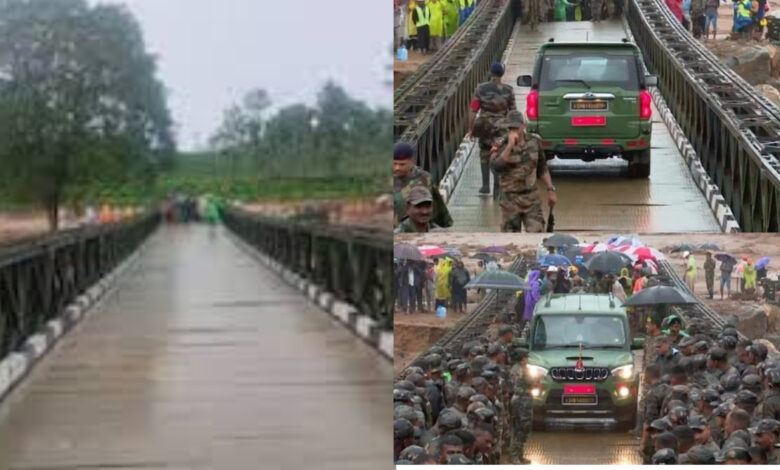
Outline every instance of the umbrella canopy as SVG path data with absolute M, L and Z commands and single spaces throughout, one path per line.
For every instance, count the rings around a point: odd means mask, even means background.
M 607 244 L 615 246 L 644 246 L 644 243 L 640 240 L 638 236 L 634 235 L 621 235 L 612 238 L 607 241 Z
M 590 270 L 603 273 L 619 273 L 622 268 L 632 265 L 632 259 L 628 256 L 626 254 L 614 251 L 605 251 L 597 254 L 585 263 L 585 267 Z
M 643 289 L 639 292 L 633 295 L 626 301 L 625 306 L 670 305 L 694 304 L 699 301 L 693 296 L 672 286 L 655 286 Z
M 574 246 L 565 247 L 567 248 L 560 254 L 570 260 L 574 264 L 582 264 L 593 256 L 593 254 L 582 253 L 585 246 L 581 245 L 574 245 Z
M 642 246 L 640 247 L 630 247 L 627 251 L 623 252 L 628 255 L 636 258 L 640 260 L 650 259 L 651 260 L 662 260 L 666 257 L 659 251 L 653 248 Z
M 527 283 L 519 276 L 510 272 L 497 270 L 499 271 L 485 271 L 474 278 L 464 287 L 471 288 L 503 289 L 512 290 L 528 289 Z
M 541 266 L 546 267 L 550 266 L 563 267 L 567 267 L 572 264 L 570 260 L 566 257 L 562 255 L 554 254 L 549 254 L 541 257 L 538 261 Z
M 731 264 L 733 265 L 737 263 L 737 260 L 731 255 L 727 253 L 718 253 L 714 255 L 715 259 L 727 264 Z
M 674 246 L 671 251 L 673 253 L 678 252 L 682 252 L 686 251 L 693 252 L 697 249 L 695 245 L 687 244 L 680 244 Z
M 486 253 L 477 253 L 470 258 L 474 259 L 478 259 L 481 260 L 486 263 L 490 261 L 498 261 L 495 257 L 490 254 Z
M 509 252 L 506 248 L 499 246 L 487 246 L 483 251 L 483 252 L 488 253 L 492 253 L 509 254 Z
M 411 244 L 404 243 L 394 245 L 394 258 L 410 260 L 424 261 L 426 259 L 417 247 Z
M 579 242 L 577 238 L 571 235 L 562 233 L 557 233 L 547 238 L 543 242 L 543 246 L 548 247 L 560 247 L 574 245 L 578 244 Z
M 720 248 L 717 244 L 713 243 L 704 243 L 699 246 L 700 249 L 705 250 L 720 250 Z
M 591 253 L 596 253 L 605 252 L 609 250 L 609 245 L 599 242 L 595 242 L 597 243 L 590 244 L 584 247 L 582 252 L 585 254 Z
M 769 263 L 771 258 L 767 257 L 762 257 L 757 261 L 755 265 L 756 269 L 762 269 L 766 267 Z
M 461 250 L 456 247 L 444 247 L 444 249 L 450 256 L 457 257 L 459 258 L 463 256 Z
M 448 253 L 442 248 L 437 246 L 427 245 L 423 245 L 418 248 L 421 253 L 427 257 L 435 257 L 445 255 Z

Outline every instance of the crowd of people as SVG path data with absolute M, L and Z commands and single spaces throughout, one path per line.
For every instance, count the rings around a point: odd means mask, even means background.
M 531 287 L 522 292 L 497 315 L 495 327 L 488 328 L 480 339 L 464 343 L 458 350 L 430 349 L 423 358 L 404 370 L 394 385 L 394 457 L 397 464 L 529 464 L 523 449 L 533 422 L 530 389 L 532 380 L 526 372 L 528 352 L 517 339 L 523 335 L 538 300 L 548 293 L 584 292 L 609 293 L 626 300 L 647 287 L 667 283 L 663 272 L 658 273 L 651 261 L 626 266 L 617 272 L 600 273 L 568 267 L 542 266 L 545 256 L 558 250 L 539 250 L 536 265 L 530 266 L 525 279 Z M 641 394 L 635 432 L 638 440 L 637 452 L 645 464 L 777 464 L 776 444 L 780 441 L 780 364 L 770 356 L 766 344 L 741 338 L 733 326 L 717 327 L 702 318 L 689 318 L 664 305 L 632 310 L 633 332 L 645 331 Z
M 424 54 L 435 52 L 442 47 L 445 41 L 455 33 L 457 29 L 472 13 L 476 6 L 476 0 L 394 0 L 395 18 L 395 48 L 402 46 L 410 50 L 417 50 Z
M 675 16 L 696 38 L 717 39 L 718 10 L 721 5 L 721 0 L 665 0 L 666 4 Z M 767 30 L 770 6 L 768 0 L 732 0 L 733 16 L 733 22 L 730 39 L 749 39 L 760 41 Z

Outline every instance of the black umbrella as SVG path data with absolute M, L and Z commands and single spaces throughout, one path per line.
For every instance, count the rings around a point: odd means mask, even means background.
M 593 253 L 583 253 L 583 251 L 586 247 L 574 245 L 576 246 L 567 246 L 561 254 L 570 260 L 574 264 L 578 264 L 578 258 L 581 259 L 582 264 L 596 255 Z
M 548 247 L 559 247 L 564 246 L 577 245 L 579 242 L 576 237 L 568 234 L 562 233 L 557 233 L 547 238 L 543 242 L 543 246 Z
M 655 286 L 642 289 L 641 291 L 631 296 L 625 303 L 626 306 L 669 305 L 695 304 L 699 301 L 692 295 L 671 286 Z
M 481 260 L 486 263 L 490 261 L 497 261 L 497 258 L 496 258 L 490 254 L 486 253 L 477 253 L 470 258 L 474 259 L 478 259 Z
M 700 249 L 705 250 L 720 250 L 720 248 L 717 244 L 713 243 L 704 243 L 699 246 Z
M 468 288 L 506 289 L 511 290 L 519 290 L 528 288 L 528 284 L 519 276 L 507 271 L 495 270 L 497 271 L 486 271 L 480 274 L 470 281 L 465 287 Z
M 605 251 L 596 254 L 589 260 L 585 263 L 585 267 L 589 270 L 604 273 L 619 273 L 622 268 L 633 265 L 632 259 L 627 255 L 620 252 L 612 251 Z
M 403 243 L 394 245 L 394 258 L 421 261 L 425 261 L 425 257 L 423 255 L 416 246 L 406 243 Z
M 695 245 L 685 243 L 683 244 L 676 245 L 672 248 L 671 253 L 680 252 L 685 252 L 683 251 L 693 252 L 697 249 Z
M 715 259 L 727 264 L 736 264 L 737 260 L 731 255 L 727 253 L 718 253 L 714 255 Z

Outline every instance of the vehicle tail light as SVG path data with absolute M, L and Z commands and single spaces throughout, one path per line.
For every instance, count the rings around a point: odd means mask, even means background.
M 644 90 L 640 90 L 639 94 L 640 110 L 640 119 L 645 120 L 649 120 L 652 115 L 652 106 L 651 108 L 652 99 L 651 95 L 648 91 Z
M 526 114 L 528 119 L 537 119 L 539 115 L 539 92 L 536 90 L 531 90 L 528 94 L 526 100 L 527 107 L 526 110 Z

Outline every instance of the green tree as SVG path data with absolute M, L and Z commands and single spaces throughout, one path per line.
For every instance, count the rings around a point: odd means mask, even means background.
M 13 193 L 42 205 L 46 210 L 52 231 L 57 229 L 58 209 L 68 191 L 80 185 L 101 182 L 153 179 L 157 169 L 168 164 L 175 148 L 163 85 L 157 80 L 155 59 L 146 51 L 141 28 L 124 7 L 104 5 L 91 7 L 83 0 L 5 0 L 0 3 L 0 175 L 5 186 Z

